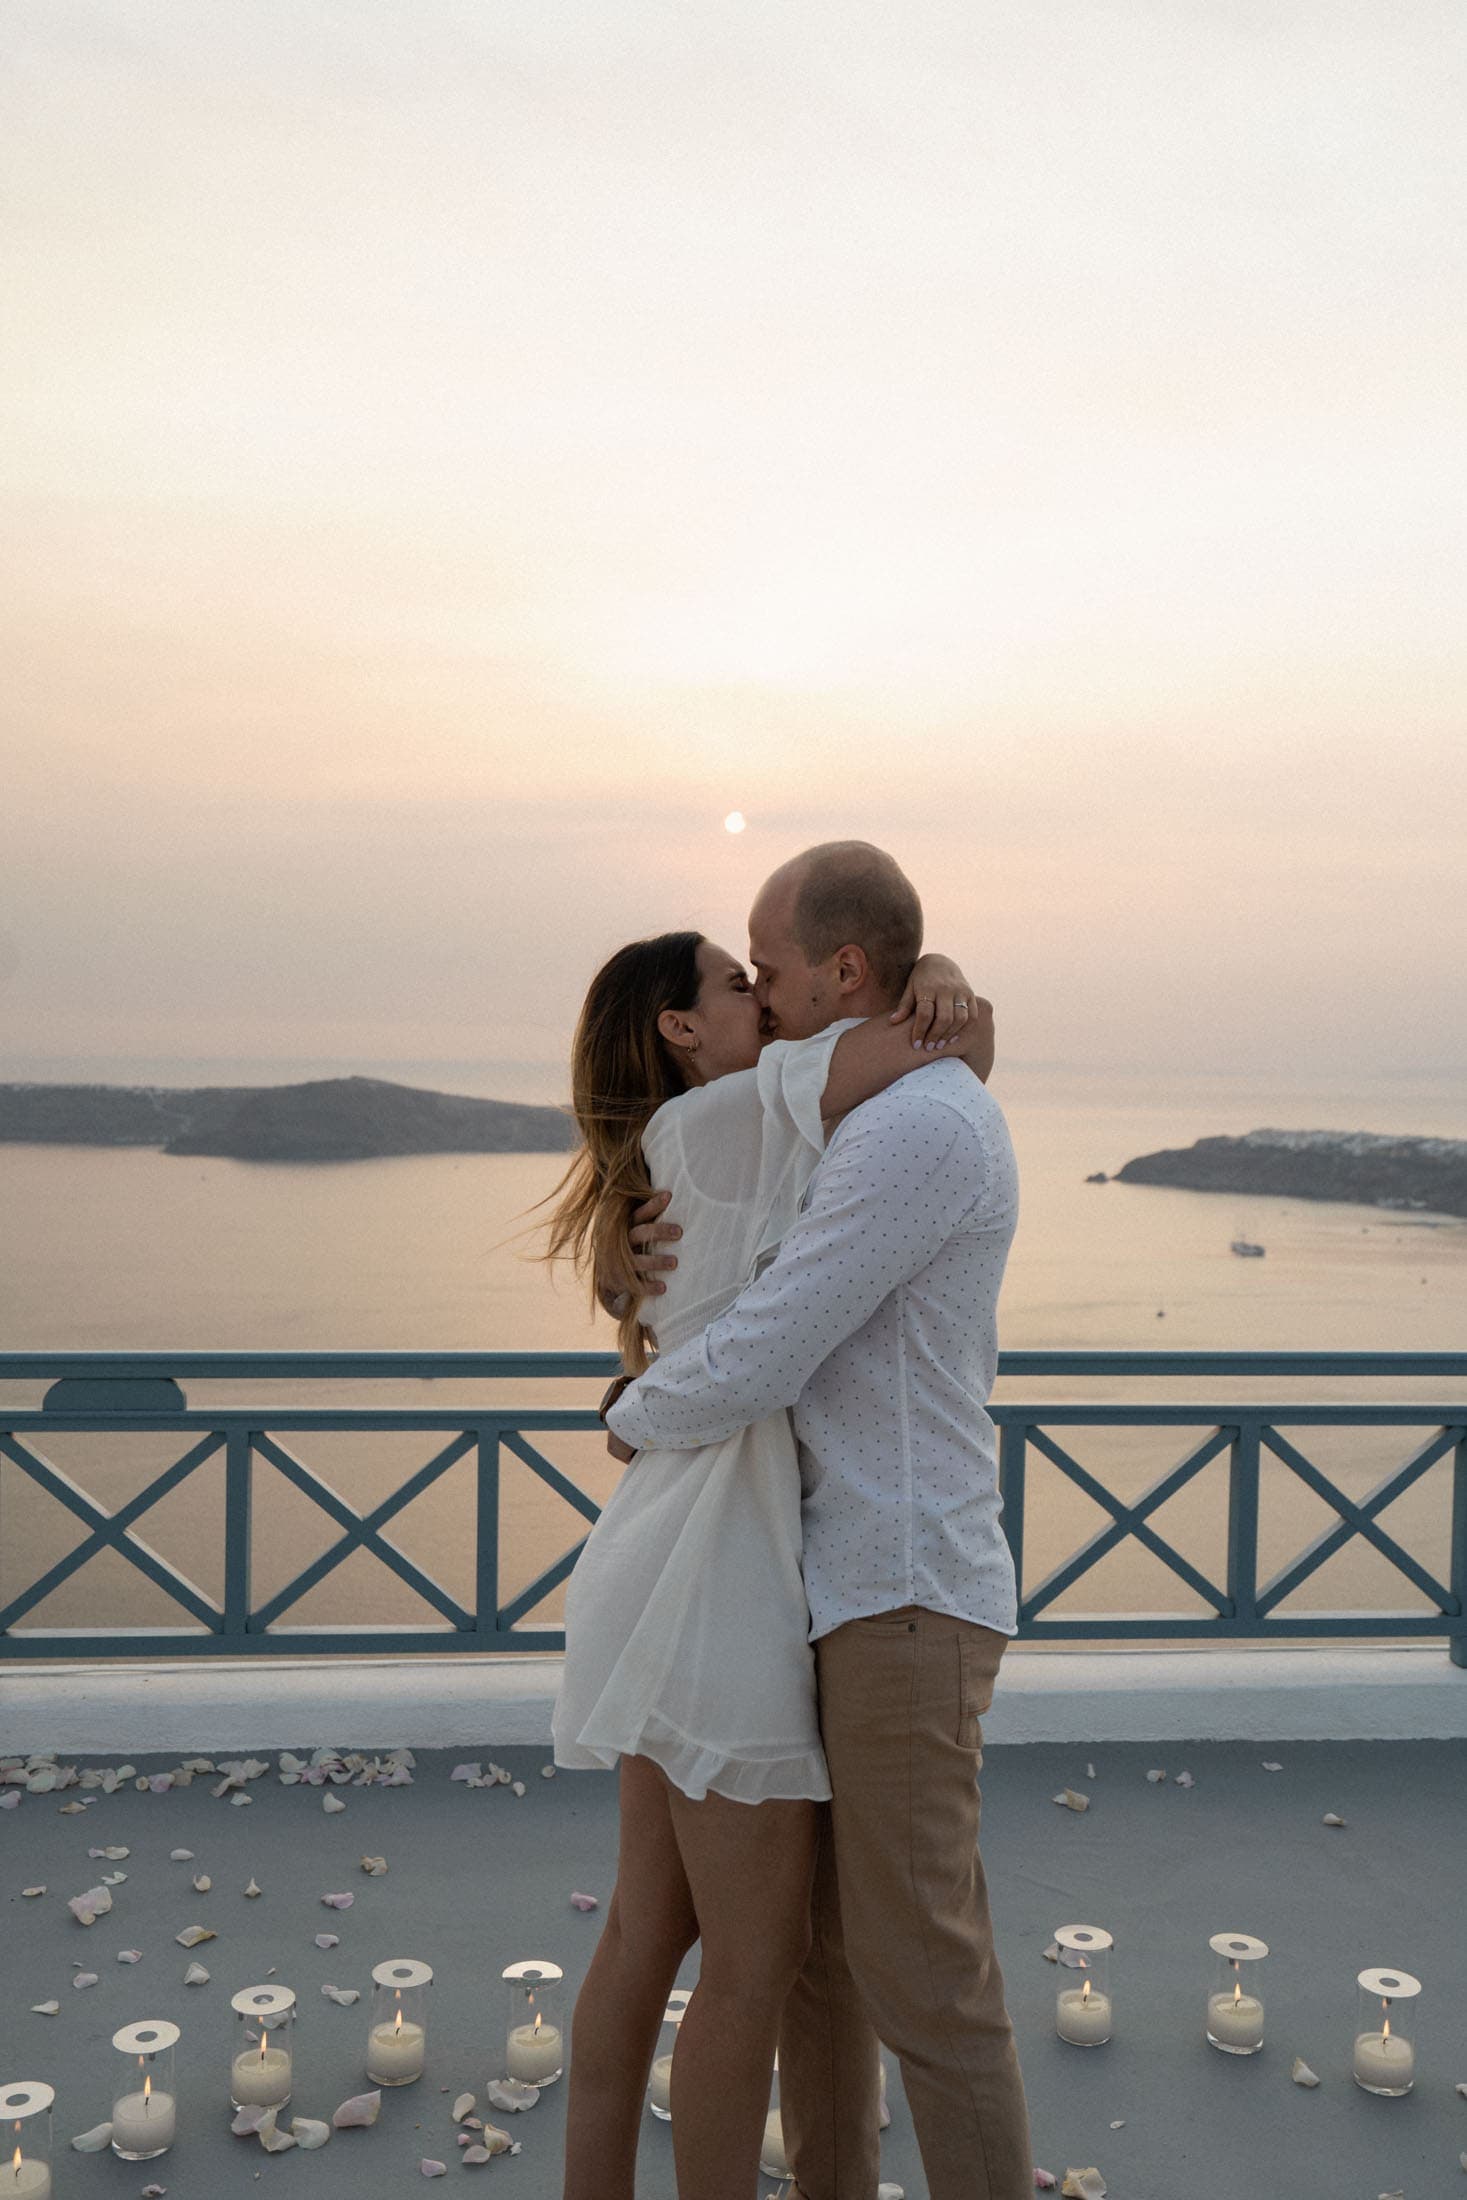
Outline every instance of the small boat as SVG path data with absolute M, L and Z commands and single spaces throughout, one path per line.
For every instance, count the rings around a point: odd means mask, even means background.
M 1251 1258 L 1264 1257 L 1266 1250 L 1264 1246 L 1239 1237 L 1230 1242 L 1230 1251 L 1238 1257 Z

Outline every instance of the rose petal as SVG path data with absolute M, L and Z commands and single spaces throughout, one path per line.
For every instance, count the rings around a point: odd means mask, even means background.
M 376 2123 L 381 2108 L 381 2090 L 376 2090 L 350 2097 L 338 2106 L 331 2119 L 333 2126 L 337 2129 L 372 2125 Z

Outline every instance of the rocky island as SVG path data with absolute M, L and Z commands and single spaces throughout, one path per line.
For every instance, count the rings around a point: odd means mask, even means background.
M 245 1160 L 322 1162 L 435 1153 L 559 1152 L 575 1144 L 574 1124 L 564 1109 L 445 1094 L 358 1075 L 278 1086 L 219 1088 L 130 1087 L 26 1083 L 0 1084 L 0 1142 L 159 1147 L 166 1154 L 220 1156 Z
M 1113 1180 L 1228 1193 L 1264 1194 L 1434 1212 L 1439 1215 L 1467 1217 L 1467 1140 L 1331 1131 L 1297 1131 L 1263 1128 L 1238 1137 L 1216 1136 L 1199 1139 L 1190 1148 L 1159 1151 L 1128 1161 Z

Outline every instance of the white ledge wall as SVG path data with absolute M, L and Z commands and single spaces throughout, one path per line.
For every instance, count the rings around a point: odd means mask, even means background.
M 457 1654 L 394 1659 L 219 1658 L 123 1664 L 65 1661 L 0 1666 L 0 1756 L 49 1748 L 65 1755 L 107 1757 L 319 1746 L 366 1749 L 539 1745 L 547 1748 L 561 1661 L 558 1656 Z M 1452 1666 L 1443 1648 L 1377 1650 L 1008 1651 L 984 1730 L 985 1744 L 1238 1739 L 1256 1741 L 1467 1738 L 1467 1671 Z

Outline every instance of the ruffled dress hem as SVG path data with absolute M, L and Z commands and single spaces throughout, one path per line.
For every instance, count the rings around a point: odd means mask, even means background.
M 735 1801 L 753 1803 L 770 1800 L 830 1800 L 832 1792 L 823 1751 L 777 1741 L 760 1741 L 758 1756 L 741 1755 L 724 1747 L 714 1747 L 684 1734 L 658 1713 L 649 1712 L 634 1729 L 592 1731 L 589 1723 L 575 1742 L 555 1738 L 554 1762 L 565 1769 L 613 1769 L 622 1754 L 652 1758 L 675 1786 L 693 1800 L 702 1800 L 711 1791 Z

